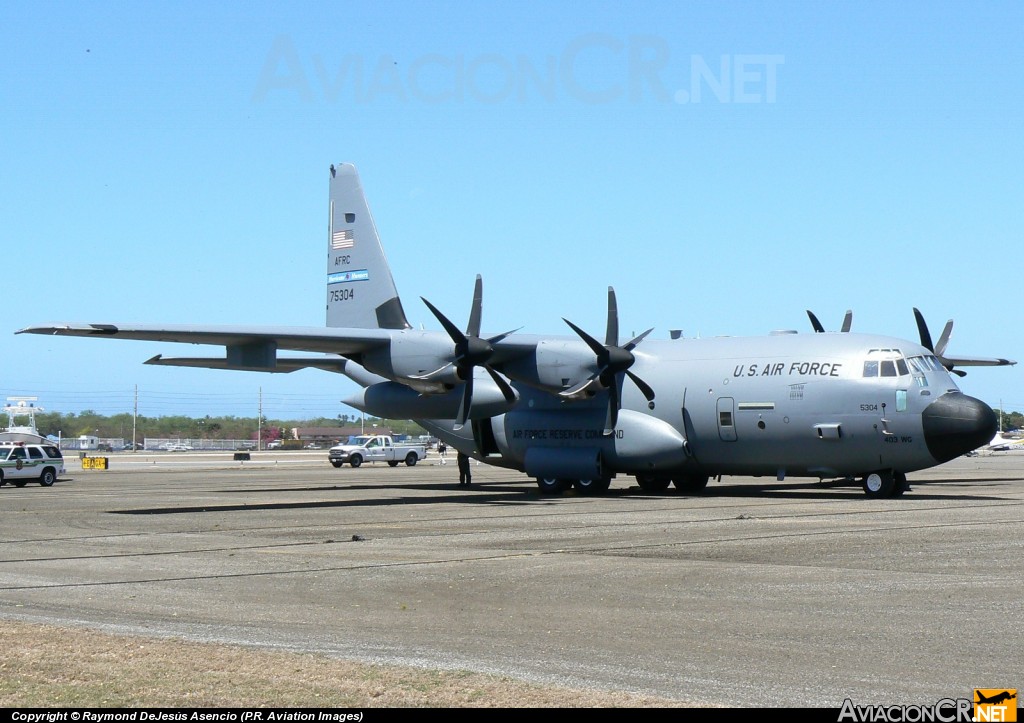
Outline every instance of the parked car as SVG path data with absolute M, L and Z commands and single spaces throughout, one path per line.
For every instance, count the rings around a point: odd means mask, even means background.
M 59 476 L 65 474 L 65 468 L 62 453 L 56 445 L 48 444 L 36 444 L 16 442 L 5 442 L 0 447 L 0 486 L 9 482 L 17 487 L 23 487 L 31 480 L 37 481 L 44 487 L 52 486 Z
M 314 450 L 322 449 L 324 447 L 320 443 L 316 442 L 311 442 L 305 446 L 305 449 L 309 449 Z
M 267 443 L 266 448 L 268 450 L 275 449 L 279 449 L 283 447 L 283 440 L 277 439 L 271 441 Z
M 177 451 L 190 451 L 194 449 L 192 446 L 185 444 L 168 444 L 162 448 L 173 452 Z

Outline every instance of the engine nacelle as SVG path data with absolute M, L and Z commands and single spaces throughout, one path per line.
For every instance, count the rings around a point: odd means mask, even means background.
M 416 419 L 453 419 L 457 414 L 463 394 L 461 386 L 440 394 L 423 394 L 401 383 L 388 381 L 372 385 L 358 391 L 341 402 L 374 416 L 385 418 Z M 473 394 L 469 414 L 469 419 L 479 419 L 503 414 L 513 407 L 517 400 L 507 401 L 502 392 L 485 371 L 477 370 L 474 376 Z
M 589 377 L 598 370 L 594 353 L 583 341 L 570 339 L 539 340 L 533 354 L 522 358 L 509 361 L 500 365 L 500 369 L 506 376 L 533 387 L 556 393 L 569 388 Z
M 444 388 L 449 388 L 463 381 L 458 375 L 452 361 L 455 355 L 454 343 L 446 334 L 429 331 L 406 330 L 393 336 L 389 345 L 375 348 L 360 355 L 360 364 L 370 371 L 392 380 L 401 380 L 424 391 L 439 391 Z
M 598 459 L 604 472 L 636 473 L 682 469 L 687 463 L 686 441 L 682 433 L 670 424 L 655 417 L 630 410 L 620 410 L 616 428 L 611 435 L 603 435 L 606 410 L 604 405 L 584 403 L 588 406 L 574 410 L 514 410 L 490 421 L 489 439 L 500 456 L 519 469 L 557 468 L 560 457 L 565 465 L 593 470 L 594 459 Z

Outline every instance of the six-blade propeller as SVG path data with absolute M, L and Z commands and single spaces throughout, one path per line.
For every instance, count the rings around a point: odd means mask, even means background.
M 563 319 L 591 349 L 595 353 L 598 370 L 584 381 L 560 393 L 564 398 L 577 398 L 594 395 L 601 389 L 607 389 L 609 393 L 609 402 L 604 431 L 605 435 L 611 434 L 616 425 L 621 404 L 620 396 L 623 377 L 628 376 L 650 403 L 654 400 L 655 394 L 652 388 L 639 377 L 628 369 L 636 362 L 632 350 L 654 329 L 648 329 L 622 346 L 618 342 L 618 314 L 614 288 L 608 287 L 608 312 L 605 342 L 603 345 L 576 325 L 567 319 Z
M 482 311 L 482 278 L 477 274 L 469 321 L 465 335 L 427 299 L 420 297 L 438 320 L 455 343 L 455 356 L 448 366 L 454 366 L 458 377 L 464 381 L 464 388 L 454 426 L 456 430 L 461 429 L 469 417 L 472 401 L 473 389 L 474 367 L 483 367 L 491 377 L 507 401 L 511 403 L 517 398 L 516 393 L 504 378 L 487 364 L 494 352 L 493 345 L 515 331 L 515 329 L 486 339 L 480 338 L 480 330 Z

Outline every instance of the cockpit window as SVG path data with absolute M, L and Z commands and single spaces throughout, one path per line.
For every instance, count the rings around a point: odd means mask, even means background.
M 870 378 L 881 376 L 888 377 L 906 376 L 910 374 L 907 363 L 899 349 L 873 349 L 868 351 L 868 358 L 864 361 L 863 377 Z

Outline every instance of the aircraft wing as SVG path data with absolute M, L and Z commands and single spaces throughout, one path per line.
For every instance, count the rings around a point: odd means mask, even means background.
M 403 334 L 419 334 L 410 330 L 317 327 L 282 327 L 220 325 L 198 326 L 170 324 L 165 325 L 75 322 L 37 325 L 19 329 L 17 333 L 199 344 L 226 347 L 226 357 L 167 357 L 157 355 L 147 360 L 146 364 L 265 372 L 288 373 L 305 368 L 316 368 L 346 375 L 364 386 L 386 379 L 349 362 L 345 357 L 356 358 L 360 355 L 390 344 Z M 540 337 L 521 335 L 514 338 L 507 338 L 496 344 L 494 363 L 524 356 L 535 349 Z M 276 356 L 279 350 L 323 354 L 317 357 Z
M 1000 366 L 1015 365 L 1016 361 L 1003 358 L 971 357 L 955 357 L 944 355 L 939 360 L 946 366 L 953 366 L 957 367 L 966 366 Z
M 89 323 L 60 323 L 26 327 L 15 332 L 48 335 L 90 337 L 110 337 L 124 339 L 217 345 L 235 347 L 256 344 L 273 344 L 279 349 L 340 354 L 359 354 L 387 344 L 390 340 L 389 330 L 376 329 L 313 327 L 280 327 L 212 325 L 208 326 Z
M 26 327 L 15 332 L 48 335 L 111 338 L 224 346 L 227 353 L 225 358 L 165 358 L 161 355 L 152 358 L 146 363 L 173 366 L 188 366 L 243 370 L 273 371 L 287 373 L 301 368 L 314 367 L 345 374 L 345 359 L 327 356 L 311 358 L 277 357 L 278 349 L 347 356 L 357 355 L 388 344 L 391 338 L 389 330 L 352 328 L 238 326 L 204 326 L 89 323 L 59 323 Z

